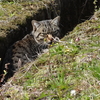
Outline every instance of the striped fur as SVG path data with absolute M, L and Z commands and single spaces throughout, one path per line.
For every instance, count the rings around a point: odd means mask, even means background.
M 59 21 L 60 17 L 59 16 L 57 17 L 52 20 L 46 20 L 40 21 L 32 20 L 33 31 L 29 34 L 25 36 L 22 40 L 15 42 L 7 51 L 3 64 L 4 68 L 5 66 L 7 70 L 7 73 L 5 77 L 4 81 L 7 81 L 8 78 L 12 77 L 15 72 L 21 67 L 27 63 L 33 61 L 38 55 L 38 53 L 42 53 L 43 51 L 43 49 L 47 49 L 49 44 L 53 42 L 55 37 L 59 37 L 60 32 L 59 25 Z

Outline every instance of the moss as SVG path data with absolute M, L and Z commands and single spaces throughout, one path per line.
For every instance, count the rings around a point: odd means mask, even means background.
M 0 31 L 4 31 L 5 34 L 6 32 L 6 30 L 18 28 L 15 26 L 22 24 L 26 22 L 26 18 L 28 17 L 32 17 L 33 16 L 37 13 L 38 13 L 38 10 L 41 9 L 45 8 L 45 2 L 46 4 L 46 5 L 50 3 L 50 0 L 49 2 L 45 0 L 41 0 L 40 2 L 29 2 L 15 3 L 0 3 L 1 4 L 0 11 Z

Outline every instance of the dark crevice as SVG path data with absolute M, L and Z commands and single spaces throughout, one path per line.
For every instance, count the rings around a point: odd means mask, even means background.
M 97 1 L 96 5 L 93 4 L 94 0 L 56 0 L 56 2 L 59 2 L 61 13 L 60 12 L 61 19 L 60 23 L 62 24 L 60 25 L 62 33 L 61 36 L 62 37 L 67 33 L 70 31 L 72 31 L 75 26 L 80 23 L 84 22 L 86 20 L 90 19 L 92 15 L 93 15 L 95 10 L 95 6 L 97 5 L 97 10 L 100 6 L 100 0 L 97 0 Z

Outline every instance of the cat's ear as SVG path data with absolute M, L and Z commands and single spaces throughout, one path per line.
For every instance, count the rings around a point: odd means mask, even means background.
M 60 21 L 60 16 L 58 16 L 52 20 L 51 23 L 58 26 Z
M 38 21 L 34 20 L 31 21 L 33 27 L 33 31 L 37 31 L 36 30 L 40 25 L 40 23 Z

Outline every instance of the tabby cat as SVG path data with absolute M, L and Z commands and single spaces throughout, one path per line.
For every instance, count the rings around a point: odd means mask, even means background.
M 15 72 L 21 67 L 27 63 L 32 61 L 37 57 L 40 52 L 42 53 L 44 49 L 47 49 L 50 44 L 54 41 L 55 41 L 58 36 L 59 38 L 60 33 L 59 22 L 60 18 L 58 15 L 57 17 L 53 19 L 40 21 L 32 20 L 33 31 L 29 34 L 25 36 L 22 40 L 16 42 L 8 49 L 4 60 L 3 65 L 5 67 L 7 71 L 7 73 L 5 77 L 4 81 L 7 81 L 8 78 L 12 77 Z

